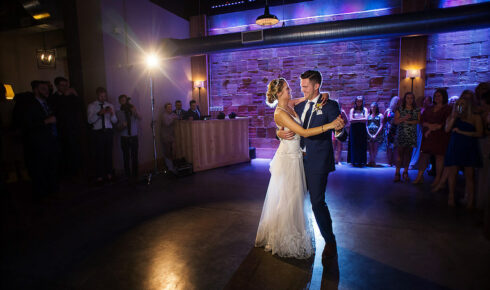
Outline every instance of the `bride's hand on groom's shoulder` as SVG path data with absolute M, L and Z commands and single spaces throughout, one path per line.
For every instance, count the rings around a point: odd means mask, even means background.
M 321 93 L 321 106 L 325 105 L 326 103 L 329 99 L 329 94 L 328 92 L 325 92 Z

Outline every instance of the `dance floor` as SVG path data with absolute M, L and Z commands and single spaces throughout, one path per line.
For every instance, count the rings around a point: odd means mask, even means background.
M 467 212 L 463 207 L 447 208 L 445 192 L 429 193 L 430 178 L 421 186 L 392 182 L 394 167 L 354 168 L 344 164 L 330 175 L 327 190 L 327 200 L 333 219 L 339 255 L 323 268 L 319 254 L 307 260 L 281 259 L 253 246 L 269 176 L 268 159 L 256 159 L 251 162 L 198 173 L 185 178 L 160 177 L 150 186 L 143 184 L 131 185 L 121 182 L 99 188 L 69 184 L 63 186 L 61 197 L 33 205 L 24 193 L 27 185 L 18 184 L 9 188 L 10 194 L 2 194 L 2 289 L 305 289 L 490 289 L 490 242 L 483 237 L 480 211 Z M 315 228 L 317 254 L 323 251 L 323 240 Z

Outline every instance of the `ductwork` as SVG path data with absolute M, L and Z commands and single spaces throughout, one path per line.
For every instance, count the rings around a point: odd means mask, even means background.
M 259 42 L 242 43 L 242 33 L 235 33 L 209 36 L 200 38 L 178 39 L 164 39 L 162 44 L 169 57 L 174 56 L 196 55 L 229 50 L 242 50 L 271 47 L 344 41 L 394 37 L 421 34 L 429 34 L 485 28 L 490 27 L 490 2 L 485 3 L 416 12 L 358 19 L 319 23 L 287 27 L 275 28 L 263 30 L 263 40 Z

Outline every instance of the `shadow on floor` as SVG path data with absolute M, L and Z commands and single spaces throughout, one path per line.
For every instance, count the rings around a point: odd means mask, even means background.
M 450 289 L 434 282 L 410 273 L 408 273 L 350 250 L 345 248 L 338 248 L 339 254 L 341 288 L 346 289 Z
M 251 250 L 232 277 L 224 289 L 315 289 L 319 287 L 311 284 L 312 280 L 321 280 L 321 289 L 338 289 L 339 281 L 339 267 L 337 258 L 329 259 L 324 268 L 315 261 L 315 256 L 305 260 L 281 258 L 263 250 L 263 248 L 252 248 Z M 317 272 L 313 270 L 319 267 L 323 269 L 319 277 L 314 278 Z
M 366 289 L 450 289 L 436 283 L 410 273 L 405 272 L 378 261 L 344 248 L 339 248 L 339 257 L 327 260 L 326 264 L 322 266 L 318 259 L 311 258 L 306 260 L 286 259 L 274 256 L 260 248 L 252 248 L 246 257 L 227 284 L 224 289 L 340 289 Z

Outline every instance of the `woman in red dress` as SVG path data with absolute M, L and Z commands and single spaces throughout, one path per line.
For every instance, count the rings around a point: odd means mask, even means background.
M 446 90 L 442 89 L 437 89 L 433 96 L 433 105 L 426 109 L 424 111 L 421 116 L 421 124 L 423 128 L 423 133 L 419 159 L 419 167 L 417 179 L 412 183 L 416 184 L 423 183 L 423 173 L 427 167 L 430 156 L 435 154 L 436 160 L 436 176 L 434 182 L 431 184 L 435 185 L 439 183 L 444 165 L 444 157 L 448 145 L 450 134 L 445 132 L 444 127 L 447 119 L 451 112 L 451 108 L 447 105 L 448 101 L 448 94 Z

